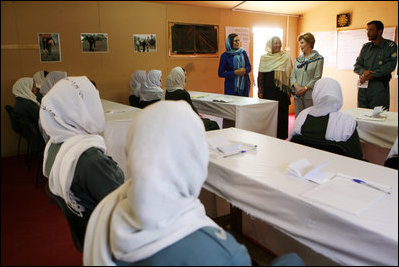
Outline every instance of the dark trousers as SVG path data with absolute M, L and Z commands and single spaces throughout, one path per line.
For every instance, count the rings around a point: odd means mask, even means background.
M 373 81 L 369 80 L 368 88 L 358 88 L 358 108 L 364 108 L 373 109 L 377 106 L 382 106 L 389 110 L 390 100 L 390 93 L 389 82 Z

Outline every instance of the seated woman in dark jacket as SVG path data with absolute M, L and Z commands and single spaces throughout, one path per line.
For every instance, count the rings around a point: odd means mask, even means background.
M 308 140 L 321 141 L 332 141 L 338 144 L 347 151 L 348 156 L 359 159 L 363 158 L 360 141 L 356 127 L 356 121 L 352 116 L 343 113 L 339 111 L 343 104 L 342 90 L 340 84 L 335 80 L 331 78 L 322 78 L 316 82 L 312 94 L 313 106 L 301 111 L 296 119 L 289 138 L 291 140 L 294 135 L 301 135 Z
M 145 70 L 137 70 L 131 75 L 130 80 L 130 86 L 131 90 L 130 92 L 129 101 L 130 105 L 134 107 L 141 108 L 140 101 L 140 95 L 141 87 L 143 87 L 146 80 L 146 74 Z
M 162 82 L 161 77 L 162 79 L 162 72 L 159 70 L 152 70 L 148 72 L 145 82 L 142 85 L 140 91 L 140 105 L 143 109 L 147 106 L 160 100 L 163 92 L 162 87 L 161 89 Z
M 25 77 L 19 79 L 13 86 L 12 92 L 16 96 L 16 100 L 14 108 L 16 114 L 21 117 L 36 125 L 38 124 L 39 116 L 39 110 L 40 104 L 37 100 L 35 95 L 37 90 L 33 78 Z
M 65 214 L 70 224 L 71 230 L 79 240 L 80 245 L 83 246 L 84 235 L 89 218 L 96 205 L 108 194 L 124 182 L 124 176 L 122 171 L 111 157 L 107 156 L 105 142 L 100 133 L 104 131 L 105 125 L 104 113 L 98 91 L 86 76 L 81 77 L 70 77 L 61 80 L 43 97 L 40 112 L 40 121 L 44 129 L 50 137 L 44 152 L 44 175 L 49 178 L 48 185 L 51 193 L 63 199 L 68 214 Z M 72 220 L 67 216 L 73 216 Z
M 175 67 L 170 73 L 167 78 L 165 88 L 162 97 L 163 100 L 185 100 L 192 108 L 195 112 L 199 115 L 198 111 L 196 109 L 193 104 L 189 93 L 184 89 L 186 78 L 186 74 L 184 70 L 180 67 Z M 206 131 L 220 129 L 217 123 L 207 118 L 202 118 Z

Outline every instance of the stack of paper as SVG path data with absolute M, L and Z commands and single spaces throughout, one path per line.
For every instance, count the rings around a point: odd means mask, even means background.
M 287 171 L 291 175 L 309 180 L 319 184 L 323 183 L 331 179 L 334 175 L 333 173 L 329 172 L 324 172 L 320 170 L 330 163 L 328 161 L 315 166 L 314 166 L 306 159 L 302 159 L 292 163 L 288 166 Z
M 328 182 L 316 187 L 301 195 L 306 198 L 316 202 L 330 206 L 357 215 L 385 196 L 388 195 L 383 192 L 361 184 L 357 183 L 352 180 L 337 175 Z
M 213 151 L 216 151 L 220 156 L 225 157 L 226 157 L 247 152 L 248 151 L 253 150 L 257 148 L 257 145 L 246 144 L 241 142 L 230 141 L 226 139 L 223 135 L 218 135 L 208 138 L 208 143 Z
M 369 114 L 365 114 L 359 117 L 359 119 L 371 120 L 376 121 L 384 121 L 386 118 L 386 116 L 382 115 L 382 112 L 386 111 L 384 110 L 386 109 L 382 106 L 378 106 L 373 109 L 373 111 Z

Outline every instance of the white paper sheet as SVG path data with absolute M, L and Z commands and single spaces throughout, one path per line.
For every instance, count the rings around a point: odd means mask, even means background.
M 325 172 L 321 171 L 321 169 L 328 165 L 329 161 L 321 163 L 321 164 L 314 166 L 306 159 L 305 158 L 300 160 L 299 160 L 292 163 L 288 166 L 287 171 L 290 175 L 291 175 L 309 180 L 314 182 L 320 184 L 324 183 L 331 179 L 334 175 L 333 173 L 329 172 Z
M 304 197 L 319 203 L 323 204 L 354 214 L 358 215 L 386 195 L 382 192 L 361 184 L 359 184 L 349 179 L 340 176 L 336 176 L 326 183 L 318 186 L 302 195 Z

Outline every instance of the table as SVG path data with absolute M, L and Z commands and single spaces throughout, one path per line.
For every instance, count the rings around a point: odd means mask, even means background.
M 105 128 L 103 135 L 107 149 L 107 153 L 106 154 L 112 157 L 114 161 L 116 161 L 124 173 L 126 178 L 126 159 L 125 150 L 126 138 L 128 130 L 131 124 L 134 117 L 141 109 L 111 101 L 107 100 L 101 99 L 104 111 L 105 121 L 106 121 Z
M 371 114 L 372 109 L 358 108 L 348 108 L 341 111 L 354 117 L 357 122 L 357 128 L 361 141 L 381 147 L 391 149 L 398 135 L 398 112 L 384 112 L 383 115 L 386 115 L 386 119 L 383 121 L 377 121 L 364 119 L 361 115 L 367 114 Z
M 306 246 L 337 263 L 344 265 L 398 265 L 398 171 L 385 167 L 323 151 L 260 134 L 234 128 L 206 132 L 208 138 L 221 134 L 230 140 L 259 145 L 256 150 L 225 158 L 216 158 L 211 153 L 207 179 L 203 187 L 207 190 L 226 200 L 246 213 L 267 223 Z M 294 178 L 286 175 L 286 169 L 289 164 L 305 157 L 314 165 L 330 160 L 332 161 L 323 170 L 338 173 L 338 172 L 387 185 L 392 186 L 393 192 L 366 209 L 359 215 L 354 214 L 321 204 L 315 203 L 301 195 L 319 185 L 301 178 Z
M 235 127 L 238 128 L 255 132 L 275 137 L 277 136 L 277 125 L 278 101 L 237 96 L 193 91 L 189 91 L 193 104 L 199 113 L 207 114 L 235 121 Z M 215 100 L 222 100 L 227 102 L 215 102 Z

